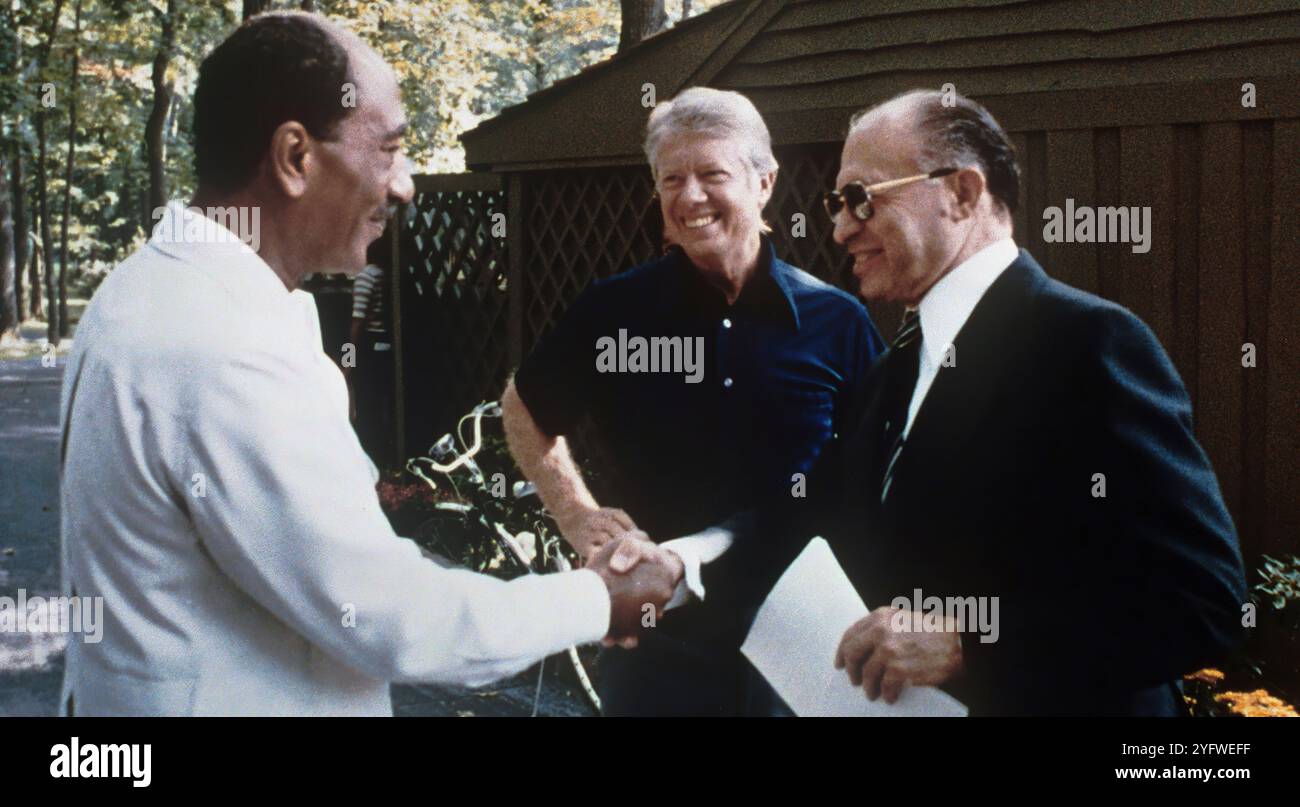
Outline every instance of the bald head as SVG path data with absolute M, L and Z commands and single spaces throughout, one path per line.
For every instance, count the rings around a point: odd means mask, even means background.
M 359 86 L 358 73 L 381 75 L 389 69 L 359 37 L 319 16 L 300 12 L 275 12 L 252 17 L 215 48 L 202 63 L 195 92 L 193 132 L 196 171 L 200 187 L 224 193 L 242 188 L 254 177 L 277 128 L 288 120 L 300 122 L 313 137 L 328 140 L 356 104 L 347 104 L 344 84 Z
M 850 120 L 850 134 L 864 128 L 876 125 L 887 125 L 893 127 L 903 127 L 915 131 L 917 116 L 923 99 L 930 91 L 915 90 L 895 97 L 878 105 L 860 111 Z
M 946 166 L 975 167 L 984 175 L 988 191 L 1001 214 L 1014 214 L 1019 204 L 1019 171 L 1014 147 L 1000 125 L 982 105 L 964 96 L 931 90 L 912 90 L 859 113 L 851 121 L 850 134 L 869 129 L 905 135 L 916 142 L 918 167 L 927 171 Z
M 865 213 L 842 206 L 836 214 L 833 236 L 854 258 L 853 270 L 863 297 L 916 305 L 946 273 L 983 248 L 1013 235 L 1011 215 L 1018 201 L 1018 180 L 1012 147 L 999 126 L 983 108 L 967 99 L 953 99 L 934 92 L 921 91 L 904 94 L 855 116 L 841 156 L 836 188 L 884 186 L 872 192 Z M 924 178 L 940 169 L 948 169 L 936 176 Z
M 203 63 L 195 99 L 195 146 L 199 183 L 193 202 L 197 206 L 258 209 L 261 233 L 258 254 L 291 290 L 307 274 L 315 272 L 357 273 L 365 264 L 367 247 L 380 237 L 398 207 L 412 199 L 413 186 L 402 143 L 407 126 L 398 82 L 390 67 L 360 38 L 314 14 L 293 12 L 259 15 L 247 21 L 213 51 Z

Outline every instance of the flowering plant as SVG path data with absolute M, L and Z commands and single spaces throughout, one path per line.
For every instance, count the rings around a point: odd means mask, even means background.
M 1202 716 L 1300 716 L 1295 706 L 1284 699 L 1290 695 L 1293 700 L 1300 683 L 1300 557 L 1293 555 L 1280 559 L 1264 555 L 1262 566 L 1256 570 L 1259 580 L 1250 591 L 1247 643 L 1225 664 L 1226 673 L 1217 669 L 1202 670 L 1184 677 L 1185 697 L 1194 715 Z

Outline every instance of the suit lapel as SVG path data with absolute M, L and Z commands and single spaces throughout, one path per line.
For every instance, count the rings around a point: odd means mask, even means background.
M 1025 250 L 987 290 L 954 340 L 953 365 L 941 367 L 916 416 L 896 468 L 887 507 L 903 501 L 925 477 L 924 465 L 945 457 L 955 457 L 979 427 L 996 395 L 1004 394 L 1015 385 L 1008 385 L 1007 375 L 1018 366 L 1023 366 L 1022 358 L 1036 337 L 1027 331 L 1028 324 L 1022 312 L 1033 289 L 1047 279 L 1045 273 Z

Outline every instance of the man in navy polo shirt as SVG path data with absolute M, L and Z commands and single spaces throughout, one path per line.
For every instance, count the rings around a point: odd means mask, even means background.
M 707 602 L 698 569 L 720 553 L 706 528 L 773 497 L 803 495 L 803 476 L 847 421 L 869 366 L 883 345 L 864 307 L 854 298 L 777 259 L 760 215 L 771 194 L 777 168 L 766 127 L 752 103 L 739 94 L 696 87 L 657 107 L 649 119 L 646 150 L 661 201 L 666 237 L 675 246 L 667 256 L 590 286 L 519 370 L 503 396 L 506 432 L 512 452 L 554 516 L 565 538 L 584 556 L 611 540 L 634 541 L 642 561 L 667 565 L 679 579 L 678 594 L 662 624 L 602 656 L 599 684 L 606 714 L 717 715 L 789 713 L 738 652 L 745 617 L 736 606 Z M 587 415 L 594 419 L 619 469 L 617 499 L 600 506 L 588 490 L 563 438 Z

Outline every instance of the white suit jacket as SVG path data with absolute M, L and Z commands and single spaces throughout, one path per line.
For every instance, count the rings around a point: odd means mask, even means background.
M 527 577 L 509 583 L 461 570 L 443 569 L 423 557 L 414 543 L 393 534 L 373 491 L 376 475 L 348 420 L 345 381 L 323 352 L 313 298 L 302 291 L 288 292 L 267 264 L 240 243 L 212 243 L 225 229 L 174 204 L 152 241 L 109 274 L 83 315 L 66 369 L 63 388 L 62 569 L 65 595 L 105 598 L 102 640 L 95 644 L 69 637 L 62 703 L 78 715 L 391 714 L 389 681 L 487 683 L 573 644 L 597 640 L 608 631 L 609 603 L 604 583 L 591 571 Z M 176 215 L 188 229 L 184 242 L 162 234 Z

